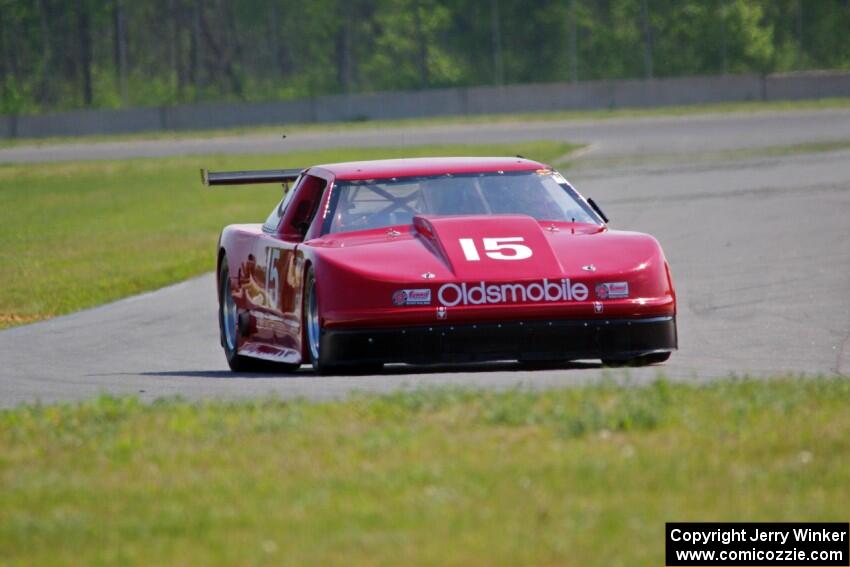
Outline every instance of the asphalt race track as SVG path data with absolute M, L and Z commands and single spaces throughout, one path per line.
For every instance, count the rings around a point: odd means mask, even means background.
M 92 159 L 115 159 L 135 157 L 164 157 L 181 155 L 273 153 L 346 146 L 395 147 L 407 145 L 442 143 L 476 144 L 552 139 L 595 144 L 594 152 L 598 155 L 613 156 L 704 152 L 780 145 L 787 146 L 816 141 L 850 141 L 850 109 L 785 112 L 763 112 L 746 116 L 739 114 L 726 114 L 555 122 L 501 122 L 490 124 L 462 124 L 408 128 L 383 127 L 342 130 L 335 132 L 301 132 L 283 137 L 271 134 L 230 137 L 201 137 L 190 139 L 132 140 L 124 141 L 0 147 L 0 163 L 24 163 Z M 285 126 L 280 133 L 286 134 Z
M 826 110 L 805 112 L 551 123 L 464 125 L 406 130 L 303 134 L 282 140 L 272 137 L 19 147 L 0 149 L 0 162 L 27 162 L 213 152 L 266 152 L 348 145 L 565 139 L 592 144 L 566 176 L 587 196 L 595 197 L 612 219 L 612 228 L 652 232 L 664 246 L 678 290 L 680 350 L 663 366 L 627 370 L 633 381 L 648 381 L 662 371 L 673 379 L 706 380 L 734 373 L 767 376 L 779 373 L 850 374 L 850 149 L 774 155 L 761 149 L 827 141 L 850 141 L 850 110 Z M 138 395 L 142 400 L 178 394 L 190 398 L 256 396 L 272 393 L 285 397 L 335 398 L 356 391 L 379 391 L 438 384 L 501 388 L 516 386 L 546 387 L 598 380 L 605 372 L 620 377 L 625 370 L 604 370 L 589 361 L 529 372 L 512 363 L 433 368 L 389 367 L 377 376 L 316 376 L 305 368 L 293 375 L 231 375 L 219 348 L 213 275 L 206 275 L 171 287 L 72 315 L 0 332 L 0 405 L 81 399 L 104 393 Z

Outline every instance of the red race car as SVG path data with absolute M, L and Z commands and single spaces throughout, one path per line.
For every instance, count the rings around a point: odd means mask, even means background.
M 217 269 L 221 341 L 231 370 L 250 370 L 263 360 L 291 370 L 309 362 L 319 372 L 380 367 L 384 362 L 423 364 L 501 360 L 537 361 L 599 359 L 606 363 L 652 364 L 665 361 L 677 347 L 676 298 L 667 262 L 658 241 L 646 234 L 608 230 L 606 216 L 592 200 L 583 198 L 559 173 L 544 164 L 521 158 L 425 158 L 329 164 L 306 169 L 235 172 L 201 172 L 205 185 L 280 183 L 291 187 L 263 224 L 228 225 L 219 237 Z

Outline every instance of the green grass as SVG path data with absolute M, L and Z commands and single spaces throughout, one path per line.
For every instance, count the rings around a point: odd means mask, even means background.
M 408 128 L 428 126 L 513 122 L 522 121 L 554 121 L 601 120 L 617 118 L 628 118 L 680 116 L 721 113 L 741 113 L 850 108 L 850 97 L 791 101 L 712 103 L 648 108 L 626 108 L 602 110 L 537 112 L 451 116 L 389 120 L 376 120 L 328 123 L 302 123 L 206 130 L 158 131 L 128 134 L 69 137 L 29 138 L 0 140 L 0 148 L 25 145 L 43 145 L 88 142 L 109 142 L 114 141 L 180 139 L 209 137 L 292 134 L 302 132 L 327 132 L 345 130 L 389 128 Z
M 828 379 L 727 380 L 699 387 L 660 381 L 645 387 L 625 387 L 611 383 L 539 393 L 516 391 L 501 393 L 448 389 L 424 390 L 328 403 L 266 401 L 190 403 L 171 400 L 145 405 L 133 399 L 103 398 L 75 405 L 21 407 L 0 412 L 0 554 L 4 565 L 599 565 L 662 566 L 665 521 L 846 521 L 850 496 L 850 380 Z
M 214 269 L 216 236 L 224 225 L 241 222 L 262 222 L 281 195 L 276 186 L 212 189 L 201 188 L 198 168 L 237 169 L 308 166 L 320 163 L 358 159 L 444 155 L 513 155 L 518 153 L 544 161 L 555 161 L 579 146 L 553 142 L 532 142 L 513 145 L 443 145 L 395 148 L 338 149 L 276 155 L 190 157 L 0 166 L 0 327 L 32 321 L 85 308 L 176 282 Z

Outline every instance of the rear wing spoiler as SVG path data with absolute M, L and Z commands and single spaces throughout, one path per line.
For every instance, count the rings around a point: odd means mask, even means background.
M 233 185 L 275 183 L 287 183 L 295 181 L 301 174 L 302 169 L 255 170 L 245 171 L 229 171 L 213 172 L 206 169 L 201 169 L 201 179 L 204 186 Z

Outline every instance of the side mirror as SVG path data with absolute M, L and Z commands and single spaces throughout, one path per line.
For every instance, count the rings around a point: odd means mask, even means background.
M 587 201 L 592 208 L 603 220 L 606 224 L 609 222 L 609 218 L 605 214 L 592 198 L 588 198 Z

